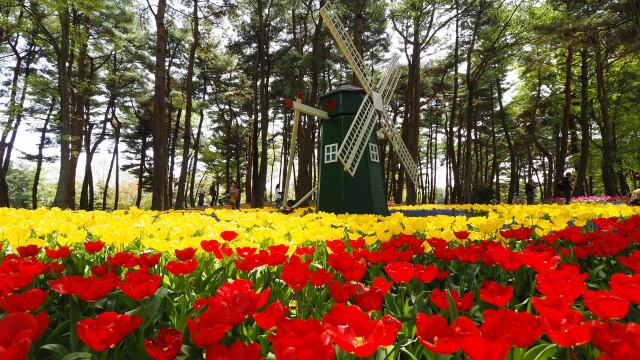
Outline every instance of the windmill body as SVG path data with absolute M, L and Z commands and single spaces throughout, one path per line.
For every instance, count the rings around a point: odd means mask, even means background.
M 345 171 L 343 164 L 338 158 L 338 150 L 352 125 L 355 116 L 365 97 L 365 91 L 358 87 L 346 85 L 323 95 L 320 99 L 320 107 L 328 113 L 329 118 L 321 120 L 320 133 L 319 166 L 319 182 L 317 204 L 317 210 L 327 212 L 340 213 L 388 215 L 388 211 L 382 169 L 379 152 L 380 146 L 375 132 L 371 133 L 366 141 L 367 145 L 353 175 Z

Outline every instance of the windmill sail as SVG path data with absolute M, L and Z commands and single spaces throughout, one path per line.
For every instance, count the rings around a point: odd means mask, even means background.
M 385 113 L 382 123 L 383 129 L 397 154 L 399 159 L 414 185 L 418 186 L 420 183 L 419 176 L 419 172 L 416 164 L 413 160 L 400 135 L 395 130 Z
M 346 171 L 353 176 L 355 173 L 362 155 L 365 151 L 368 140 L 375 126 L 375 119 L 374 121 L 375 110 L 372 98 L 368 95 L 366 95 L 338 151 L 338 158 L 343 164 Z
M 419 186 L 419 176 L 417 167 L 401 138 L 395 131 L 387 116 L 386 109 L 399 80 L 401 72 L 399 62 L 399 57 L 395 56 L 391 60 L 387 69 L 375 88 L 373 86 L 373 77 L 367 70 L 365 62 L 353 43 L 330 1 L 327 1 L 320 10 L 320 14 L 343 54 L 350 65 L 366 93 L 365 97 L 338 151 L 338 157 L 347 172 L 354 176 L 361 158 L 364 152 L 376 122 L 376 112 L 381 113 L 381 122 L 383 130 L 387 135 L 400 160 L 413 183 Z
M 372 90 L 369 85 L 372 84 L 371 77 L 364 60 L 356 48 L 335 10 L 334 6 L 328 1 L 320 10 L 320 14 L 323 19 L 325 24 L 331 33 L 338 45 L 341 51 L 352 68 L 354 73 L 360 82 L 367 94 L 371 94 Z

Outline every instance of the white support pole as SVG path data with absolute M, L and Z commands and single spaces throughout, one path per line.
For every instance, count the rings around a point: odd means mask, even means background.
M 283 188 L 283 194 L 282 207 L 286 206 L 288 199 L 289 186 L 293 165 L 297 143 L 297 136 L 299 124 L 300 115 L 300 111 L 294 107 L 294 119 L 288 160 L 287 166 L 287 170 L 284 187 Z M 296 104 L 300 104 L 302 100 L 301 96 L 299 94 L 295 101 Z
M 295 204 L 293 205 L 292 209 L 294 209 L 298 207 L 308 199 L 312 194 L 316 192 L 318 186 L 317 185 L 308 193 L 299 201 Z

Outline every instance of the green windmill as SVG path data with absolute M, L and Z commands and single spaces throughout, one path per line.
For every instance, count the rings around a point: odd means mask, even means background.
M 298 120 L 301 113 L 321 118 L 319 158 L 319 185 L 296 205 L 307 199 L 317 189 L 317 210 L 336 213 L 373 214 L 388 215 L 382 168 L 380 162 L 378 139 L 387 137 L 413 184 L 419 183 L 418 169 L 401 138 L 390 121 L 386 109 L 400 77 L 399 56 L 393 56 L 386 70 L 375 84 L 373 75 L 368 70 L 362 57 L 349 37 L 332 4 L 328 1 L 321 9 L 320 14 L 339 47 L 363 87 L 343 86 L 321 96 L 320 100 L 321 110 L 301 104 L 300 95 L 296 101 L 288 104 L 295 112 L 292 145 L 290 151 L 290 166 L 293 159 Z M 286 201 L 290 171 L 288 171 L 284 189 L 284 198 Z M 379 131 L 373 132 L 379 122 Z

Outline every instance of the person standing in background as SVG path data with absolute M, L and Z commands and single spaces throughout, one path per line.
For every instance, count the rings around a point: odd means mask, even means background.
M 275 188 L 275 206 L 278 210 L 279 209 L 282 207 L 282 199 L 283 195 L 281 191 L 280 190 L 280 184 L 277 184 Z
M 204 208 L 205 202 L 205 198 L 206 194 L 204 189 L 202 188 L 201 187 L 198 191 L 198 197 L 197 206 L 200 208 Z
M 536 187 L 532 180 L 529 180 L 525 185 L 525 189 L 526 199 L 527 205 L 531 205 L 534 204 L 535 196 L 535 191 Z
M 239 190 L 235 183 L 232 183 L 231 188 L 230 186 L 229 193 L 230 197 L 229 198 L 229 202 L 231 206 L 231 209 L 239 209 Z
M 217 204 L 218 200 L 218 187 L 216 183 L 215 182 L 211 185 L 210 189 L 211 201 L 210 206 L 214 206 Z
M 561 189 L 559 189 L 563 192 L 565 199 L 565 204 L 569 204 L 571 201 L 572 194 L 573 188 L 573 183 L 572 174 L 571 172 L 567 172 L 562 180 L 561 187 Z

